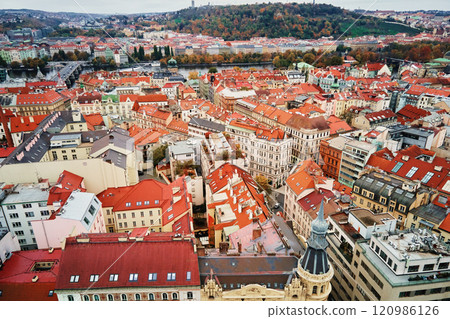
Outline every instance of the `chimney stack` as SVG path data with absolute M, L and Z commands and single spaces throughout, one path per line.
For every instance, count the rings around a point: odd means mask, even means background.
M 238 243 L 238 253 L 242 253 L 242 245 L 240 240 Z

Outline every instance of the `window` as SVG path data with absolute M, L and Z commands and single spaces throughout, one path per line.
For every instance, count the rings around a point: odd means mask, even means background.
M 417 167 L 412 167 L 406 175 L 407 178 L 412 178 L 412 177 L 416 172 L 418 169 Z
M 34 217 L 34 212 L 25 212 L 25 215 L 28 219 L 30 217 Z
M 23 236 L 24 234 L 24 232 L 22 231 L 15 231 L 15 235 L 19 236 Z
M 7 205 L 7 210 L 15 210 L 16 208 L 16 206 L 14 205 Z
M 22 207 L 25 208 L 31 208 L 32 206 L 32 205 L 28 203 L 29 204 L 23 204 Z
M 121 294 L 121 300 L 123 301 L 127 301 L 127 295 L 125 294 Z
M 19 244 L 26 244 L 26 239 L 19 239 Z
M 83 298 L 84 301 L 90 301 L 90 299 L 88 295 L 84 295 Z
M 96 209 L 92 204 L 89 208 L 89 213 L 93 216 L 96 210 Z
M 149 201 L 144 201 L 144 205 L 149 205 Z
M 136 206 L 141 206 L 142 204 L 141 200 L 140 202 L 139 200 L 137 203 L 136 201 Z
M 434 264 L 425 264 L 423 270 L 425 271 L 429 271 L 434 269 Z
M 168 273 L 167 276 L 167 281 L 175 281 L 176 275 L 175 273 Z
M 148 298 L 150 301 L 154 301 L 155 300 L 154 295 L 153 293 L 149 293 Z
M 189 280 L 187 281 L 191 280 L 191 273 L 192 272 L 188 271 L 186 276 L 186 280 Z
M 133 221 L 133 227 L 136 227 L 137 225 L 136 221 Z
M 445 263 L 440 263 L 438 267 L 439 270 L 448 269 L 449 265 L 449 263 L 447 262 Z
M 167 293 L 163 293 L 162 295 L 162 299 L 166 301 L 168 300 L 168 296 Z
M 54 293 L 54 291 L 53 290 L 49 290 L 48 297 L 52 297 Z
M 400 162 L 398 162 L 391 171 L 391 172 L 396 173 L 397 173 L 399 169 L 403 166 L 404 163 Z
M 408 269 L 408 273 L 415 272 L 417 272 L 419 270 L 419 266 L 417 265 L 413 266 L 409 266 Z
M 110 274 L 109 281 L 113 281 L 117 282 L 118 280 L 118 274 Z
M 12 227 L 16 228 L 17 227 L 21 227 L 21 222 L 13 222 L 12 225 Z
M 415 296 L 421 295 L 425 295 L 426 294 L 426 290 L 417 290 L 419 291 L 415 291 Z
M 94 301 L 100 301 L 100 299 L 99 295 L 94 295 Z
M 148 277 L 148 281 L 156 281 L 157 279 L 157 273 L 149 273 Z
M 131 207 L 131 202 L 127 202 L 126 205 L 126 207 Z
M 171 213 L 168 217 L 168 220 L 171 220 L 172 219 L 174 215 L 172 214 Z
M 141 217 L 144 217 L 144 212 L 143 211 L 139 212 L 141 213 Z
M 313 286 L 312 294 L 317 294 L 317 286 Z
M 10 213 L 10 218 L 13 219 L 18 218 L 19 217 L 18 213 L 12 213 L 11 215 Z
M 99 278 L 99 275 L 98 274 L 94 274 L 90 276 L 90 282 L 97 282 Z
M 386 204 L 386 198 L 384 197 L 380 197 L 380 201 L 382 204 Z
M 434 173 L 430 172 L 426 172 L 428 173 L 422 178 L 421 183 L 425 184 L 429 182 L 429 180 L 433 177 Z
M 50 214 L 48 210 L 44 210 L 46 211 L 42 211 L 40 212 L 41 216 L 49 216 L 49 214 Z
M 176 293 L 172 293 L 172 300 L 178 300 L 178 294 Z
M 193 298 L 193 293 L 191 292 L 187 292 L 187 298 L 188 300 L 192 300 Z
M 72 283 L 74 282 L 78 282 L 79 280 L 79 275 L 72 275 L 70 278 L 70 282 Z
M 89 224 L 89 220 L 86 216 L 83 220 L 88 226 Z
M 404 205 L 399 205 L 399 209 L 401 212 L 405 212 L 406 208 Z
M 68 295 L 67 299 L 68 297 L 68 301 L 74 301 L 74 299 L 73 295 Z
M 114 301 L 114 296 L 110 294 L 107 295 L 108 301 Z
M 141 295 L 139 294 L 135 294 L 135 301 L 140 301 L 141 299 Z
M 159 204 L 159 200 L 155 200 L 155 204 Z
M 132 282 L 136 282 L 138 279 L 138 274 L 136 273 L 131 273 L 129 276 L 129 281 Z
M 358 186 L 354 186 L 354 188 L 353 192 L 358 193 L 359 191 L 359 187 Z

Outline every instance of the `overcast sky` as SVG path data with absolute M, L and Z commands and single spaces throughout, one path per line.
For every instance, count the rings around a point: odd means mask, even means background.
M 170 1 L 152 0 L 48 0 L 19 0 L 9 1 L 5 0 L 0 2 L 0 9 L 33 9 L 49 11 L 62 11 L 100 13 L 140 13 L 170 11 L 174 11 L 185 8 L 191 5 L 191 0 L 174 0 Z M 316 3 L 329 3 L 338 6 L 350 9 L 358 9 L 383 10 L 387 9 L 398 10 L 416 10 L 420 9 L 435 10 L 450 10 L 449 0 L 429 0 L 425 1 L 411 0 L 369 0 L 343 0 L 325 1 L 317 0 Z M 245 0 L 195 0 L 195 6 L 205 5 L 209 2 L 216 5 L 223 4 L 234 4 L 257 3 L 267 2 L 269 1 Z M 299 0 L 295 2 L 312 2 L 312 0 L 305 1 Z M 292 2 L 290 1 L 280 1 L 283 2 Z

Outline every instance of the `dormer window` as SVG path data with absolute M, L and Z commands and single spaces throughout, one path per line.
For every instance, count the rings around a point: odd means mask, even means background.
M 70 282 L 72 283 L 74 282 L 78 282 L 79 280 L 79 275 L 72 275 L 70 278 Z

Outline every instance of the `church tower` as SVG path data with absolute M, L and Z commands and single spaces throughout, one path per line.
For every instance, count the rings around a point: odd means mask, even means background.
M 311 235 L 307 241 L 308 245 L 306 252 L 299 261 L 297 272 L 304 288 L 306 288 L 306 301 L 311 300 L 323 301 L 327 300 L 328 296 L 331 291 L 331 284 L 330 282 L 334 274 L 334 270 L 328 260 L 328 257 L 326 251 L 328 244 L 326 240 L 326 235 L 328 228 L 328 224 L 324 217 L 323 199 L 322 200 L 318 215 L 311 225 Z

